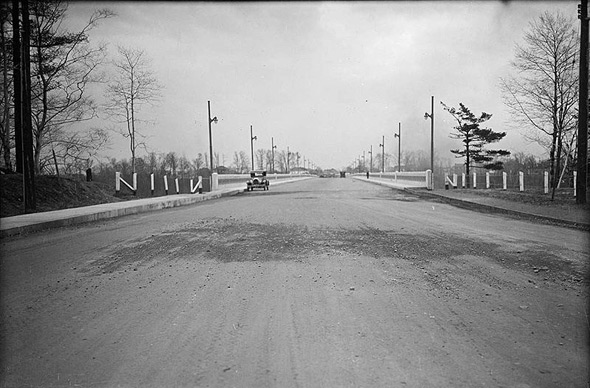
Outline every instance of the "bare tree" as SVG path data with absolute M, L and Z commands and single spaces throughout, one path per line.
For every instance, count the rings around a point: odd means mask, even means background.
M 108 143 L 109 137 L 105 130 L 98 128 L 92 128 L 87 131 L 81 132 L 74 132 L 62 130 L 58 131 L 54 131 L 50 134 L 60 140 L 58 141 L 50 141 L 51 153 L 46 153 L 39 160 L 38 167 L 39 171 L 54 172 L 59 176 L 59 170 L 58 165 L 62 166 L 66 173 L 79 173 L 84 169 L 92 167 L 92 161 L 98 152 L 104 145 Z
M 148 153 L 148 159 L 149 169 L 150 173 L 154 173 L 152 172 L 156 171 L 158 164 L 158 157 L 156 152 L 152 151 Z
M 287 151 L 281 150 L 282 151 L 275 152 L 275 156 L 277 164 L 277 168 L 274 169 L 282 172 L 286 172 L 288 167 L 287 166 Z
M 72 124 L 96 118 L 97 104 L 87 93 L 88 85 L 101 81 L 101 75 L 97 70 L 105 58 L 106 45 L 94 47 L 89 44 L 88 33 L 98 25 L 100 21 L 115 16 L 109 9 L 99 10 L 93 13 L 79 32 L 69 32 L 63 26 L 68 6 L 66 1 L 35 1 L 31 3 L 31 68 L 32 110 L 35 170 L 38 174 L 42 167 L 51 156 L 49 150 L 67 159 L 74 143 L 78 153 L 84 153 L 81 149 L 85 147 L 93 152 L 104 144 L 103 133 L 83 133 L 79 129 L 75 132 L 66 130 Z
M 270 170 L 274 169 L 273 168 L 273 159 L 272 161 L 273 156 L 273 152 L 270 150 L 266 150 L 264 155 L 265 161 L 266 170 L 270 172 L 274 172 Z
M 215 152 L 213 153 L 214 165 L 218 167 L 222 165 L 222 163 L 220 163 L 220 154 L 217 152 Z
M 233 165 L 235 166 L 235 170 L 239 173 L 241 173 L 241 167 L 240 156 L 238 151 L 234 151 L 233 160 Z
M 257 165 L 260 170 L 263 170 L 264 168 L 264 159 L 266 152 L 264 149 L 258 149 L 256 152 L 256 159 Z
M 246 152 L 244 151 L 240 151 L 239 153 L 240 165 L 239 169 L 239 173 L 243 173 L 248 171 L 249 169 L 250 163 L 250 159 Z
M 515 58 L 511 64 L 517 75 L 509 76 L 501 81 L 505 102 L 518 123 L 529 129 L 525 135 L 531 140 L 538 143 L 549 151 L 552 198 L 558 185 L 560 163 L 564 140 L 572 136 L 576 125 L 575 111 L 578 101 L 578 77 L 576 62 L 579 44 L 579 36 L 574 26 L 573 20 L 558 13 L 554 15 L 547 12 L 531 23 L 524 37 L 524 45 L 516 45 Z
M 138 125 L 145 120 L 139 120 L 138 115 L 143 105 L 152 105 L 159 101 L 161 87 L 150 68 L 150 63 L 143 50 L 128 48 L 118 46 L 119 59 L 113 62 L 115 73 L 107 89 L 106 95 L 109 101 L 106 106 L 106 110 L 112 119 L 119 124 L 124 124 L 124 127 L 119 129 L 119 133 L 129 139 L 129 147 L 131 154 L 132 171 L 135 172 L 135 162 L 136 152 L 139 147 L 145 147 L 144 136 L 139 130 Z
M 188 159 L 187 159 L 186 155 L 183 154 L 178 160 L 178 167 L 180 171 L 180 174 L 181 178 L 186 178 L 191 172 L 192 166 Z
M 170 174 L 172 177 L 176 177 L 177 173 L 177 168 L 179 167 L 179 163 L 178 158 L 175 152 L 170 152 L 166 154 L 165 159 L 166 164 L 170 169 Z
M 192 162 L 195 167 L 197 171 L 203 167 L 205 166 L 203 155 L 202 153 L 198 153 L 197 156 Z

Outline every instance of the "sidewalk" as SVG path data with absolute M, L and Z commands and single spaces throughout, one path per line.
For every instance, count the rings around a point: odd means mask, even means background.
M 419 196 L 439 200 L 453 205 L 472 209 L 477 208 L 489 211 L 515 215 L 532 219 L 539 219 L 567 226 L 581 229 L 590 230 L 590 214 L 587 212 L 582 212 L 577 209 L 573 209 L 563 206 L 545 206 L 507 200 L 470 193 L 460 190 L 451 189 L 447 190 L 443 189 L 437 189 L 430 191 L 420 187 L 412 187 L 412 183 L 400 181 L 396 182 L 386 179 L 353 177 L 356 179 L 367 182 L 406 191 Z
M 149 198 L 145 198 L 97 205 L 21 215 L 17 216 L 0 218 L 0 237 L 4 237 L 58 227 L 73 225 L 87 222 L 162 209 L 188 205 L 208 200 L 235 195 L 245 190 L 245 183 L 227 185 L 228 187 L 221 187 L 218 191 L 199 194 L 180 194 Z M 271 190 L 274 186 L 310 178 L 306 177 L 271 181 Z

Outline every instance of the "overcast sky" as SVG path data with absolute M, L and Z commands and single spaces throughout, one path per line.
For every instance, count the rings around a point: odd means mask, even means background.
M 449 149 L 460 146 L 448 137 L 454 124 L 450 115 L 441 109 L 440 100 L 453 107 L 464 102 L 476 115 L 484 111 L 493 115 L 487 126 L 508 133 L 500 145 L 514 152 L 543 154 L 538 146 L 526 142 L 519 131 L 511 126 L 499 87 L 499 78 L 507 74 L 516 43 L 520 41 L 529 23 L 545 11 L 559 11 L 577 21 L 577 1 L 517 1 L 436 1 L 378 2 L 129 2 L 81 2 L 70 5 L 68 24 L 73 28 L 86 20 L 95 9 L 108 7 L 118 15 L 103 22 L 90 35 L 91 42 L 108 42 L 111 57 L 117 54 L 117 45 L 142 49 L 152 61 L 152 69 L 163 86 L 161 102 L 157 107 L 141 110 L 141 117 L 155 120 L 155 125 L 143 128 L 150 148 L 158 152 L 174 151 L 191 159 L 208 150 L 207 101 L 211 100 L 212 114 L 220 119 L 213 127 L 213 148 L 225 159 L 225 165 L 231 165 L 234 151 L 250 151 L 250 124 L 257 139 L 254 148 L 271 149 L 271 136 L 279 150 L 297 151 L 320 167 L 340 169 L 371 149 L 377 154 L 384 135 L 387 153 L 397 154 L 397 141 L 393 136 L 402 122 L 402 150 L 430 150 L 430 123 L 423 114 L 430 111 L 431 96 L 435 95 L 435 147 L 441 158 L 452 160 Z M 126 139 L 113 135 L 112 147 L 108 155 L 119 158 L 129 158 Z

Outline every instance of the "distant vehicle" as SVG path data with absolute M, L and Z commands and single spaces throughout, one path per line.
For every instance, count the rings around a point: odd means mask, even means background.
M 266 177 L 267 172 L 264 170 L 256 170 L 250 172 L 250 177 L 251 179 L 247 181 L 247 191 L 252 191 L 257 188 L 260 188 L 264 190 L 269 190 L 269 182 Z

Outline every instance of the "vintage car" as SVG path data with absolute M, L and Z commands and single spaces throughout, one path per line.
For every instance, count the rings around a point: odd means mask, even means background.
M 262 170 L 250 171 L 250 177 L 251 179 L 247 181 L 247 191 L 251 191 L 256 188 L 260 188 L 264 190 L 269 190 L 269 182 L 266 177 L 266 171 Z

